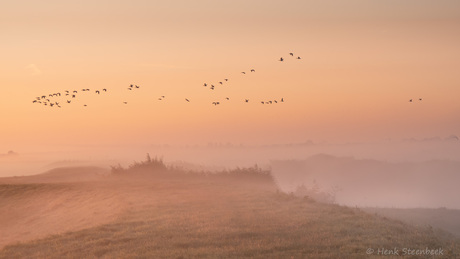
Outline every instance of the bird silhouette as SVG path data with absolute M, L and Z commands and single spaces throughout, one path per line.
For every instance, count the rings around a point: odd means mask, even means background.
M 285 99 L 281 98 L 281 102 L 284 102 L 284 100 Z
M 85 104 L 82 106 L 87 107 L 87 105 Z
M 107 89 L 104 88 L 103 91 L 106 92 L 107 92 Z
M 74 89 L 73 93 L 77 93 L 76 89 L 75 91 Z
M 127 102 L 122 102 L 125 104 L 127 104 Z
M 293 53 L 289 53 L 289 55 L 294 56 L 294 54 Z
M 140 88 L 140 86 L 136 85 L 135 84 L 135 88 Z
M 100 91 L 98 90 L 94 91 L 98 94 L 100 94 Z
M 242 74 L 246 74 L 246 72 L 241 72 Z
M 422 98 L 419 98 L 419 101 L 422 101 Z
M 299 57 L 298 55 L 297 59 L 301 59 L 300 55 Z
M 220 81 L 219 84 L 223 85 L 222 84 L 224 83 Z
M 206 87 L 207 85 L 207 83 L 205 83 L 202 85 Z
M 284 61 L 284 59 L 282 57 L 278 60 L 280 61 Z
M 223 80 L 228 81 L 227 77 L 226 79 Z
M 255 69 L 251 69 L 250 72 L 255 72 Z
M 72 98 L 75 98 L 77 96 L 73 95 L 72 94 Z
M 264 101 L 261 101 L 262 104 L 264 104 Z
M 132 85 L 131 83 L 130 88 L 133 88 L 133 84 Z
M 127 88 L 128 90 L 132 90 L 132 88 Z
M 71 101 L 69 100 L 67 100 L 67 103 L 71 103 Z
M 412 102 L 414 100 L 410 99 L 409 102 Z
M 246 104 L 248 101 L 249 103 L 249 99 L 245 99 Z
M 185 100 L 188 102 L 190 102 L 190 100 L 186 98 Z
M 226 100 L 229 100 L 228 96 L 227 98 L 226 96 Z

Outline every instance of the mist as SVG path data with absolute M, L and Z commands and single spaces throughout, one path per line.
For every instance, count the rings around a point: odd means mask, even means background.
M 113 166 L 126 166 L 145 158 L 146 154 L 163 159 L 167 164 L 186 168 L 192 170 L 220 170 L 257 165 L 271 171 L 282 191 L 289 193 L 301 185 L 309 187 L 315 186 L 326 192 L 333 193 L 336 203 L 344 205 L 364 207 L 368 206 L 383 207 L 418 208 L 418 207 L 435 208 L 443 207 L 460 209 L 460 202 L 456 198 L 460 192 L 456 190 L 454 183 L 460 179 L 460 144 L 455 138 L 432 138 L 419 140 L 389 141 L 377 143 L 316 143 L 309 141 L 299 143 L 256 145 L 235 145 L 228 143 L 210 143 L 203 145 L 152 145 L 65 146 L 47 147 L 47 150 L 31 149 L 24 152 L 20 150 L 6 151 L 0 156 L 0 177 L 21 176 L 39 174 L 54 168 L 73 166 L 95 166 L 108 169 Z

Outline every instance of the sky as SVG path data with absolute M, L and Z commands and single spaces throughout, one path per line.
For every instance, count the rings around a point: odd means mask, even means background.
M 359 1 L 281 1 L 275 0 L 255 1 L 143 1 L 56 1 L 22 1 L 2 1 L 0 7 L 0 152 L 57 146 L 135 144 L 204 144 L 208 143 L 261 144 L 294 143 L 307 141 L 344 143 L 378 141 L 392 139 L 443 137 L 460 134 L 460 2 L 455 0 Z M 63 95 L 52 99 L 60 103 L 61 109 L 32 102 L 38 97 L 59 92 Z M 79 90 L 74 99 L 64 95 L 65 90 Z M 141 87 L 133 90 L 128 89 L 132 83 Z M 210 84 L 215 84 L 215 90 L 210 90 Z M 269 105 L 260 102 L 273 101 Z

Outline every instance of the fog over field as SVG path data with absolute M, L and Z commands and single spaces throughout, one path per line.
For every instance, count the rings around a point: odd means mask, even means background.
M 146 153 L 162 158 L 167 164 L 178 166 L 197 171 L 230 169 L 256 165 L 271 170 L 281 190 L 288 193 L 294 191 L 303 184 L 309 187 L 315 186 L 334 195 L 336 203 L 351 206 L 369 207 L 434 208 L 443 207 L 460 209 L 460 202 L 457 198 L 459 193 L 456 183 L 460 176 L 460 142 L 452 138 L 444 139 L 411 140 L 375 143 L 351 143 L 341 144 L 304 142 L 288 144 L 256 145 L 252 146 L 212 143 L 205 145 L 175 145 L 120 146 L 100 147 L 57 147 L 55 151 L 5 154 L 1 156 L 1 173 L 3 177 L 12 176 L 34 175 L 57 167 L 80 166 L 96 166 L 109 169 L 110 167 L 119 165 L 126 166 L 135 161 L 142 160 Z

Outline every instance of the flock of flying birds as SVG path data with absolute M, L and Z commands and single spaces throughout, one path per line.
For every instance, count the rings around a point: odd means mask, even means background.
M 64 103 L 71 104 L 74 99 L 82 92 L 91 92 L 91 89 L 85 88 L 79 91 L 77 90 L 71 90 L 73 91 L 66 90 L 63 92 L 52 93 L 36 97 L 32 102 L 34 103 L 41 104 L 45 106 L 61 108 L 61 102 L 56 101 L 53 97 L 67 97 Z M 229 81 L 228 77 L 214 84 L 208 83 L 203 84 L 204 87 L 209 87 L 210 90 L 215 90 L 216 86 L 220 86 Z M 262 104 L 276 104 L 284 102 L 284 98 L 280 98 L 279 100 L 263 100 L 259 102 Z M 135 91 L 142 87 L 138 85 L 131 84 L 127 89 L 130 91 Z M 108 91 L 104 88 L 100 90 L 93 90 L 95 94 L 99 95 Z M 289 56 L 294 59 L 300 60 L 302 58 L 299 56 L 295 57 L 294 53 L 290 52 Z M 217 106 L 222 102 L 220 101 L 213 101 L 211 105 Z M 161 101 L 165 99 L 165 96 L 160 96 L 157 100 Z M 285 58 L 282 57 L 277 61 L 284 62 Z M 253 69 L 250 69 L 249 73 L 253 73 L 257 70 Z M 185 98 L 185 102 L 191 102 L 191 99 Z M 244 99 L 245 104 L 249 102 L 249 99 Z M 123 101 L 123 104 L 128 104 L 128 101 Z M 228 101 L 231 99 L 228 97 L 224 98 Z M 241 74 L 245 75 L 246 73 L 244 70 Z M 413 103 L 413 98 L 408 101 Z M 417 100 L 422 101 L 422 97 Z M 82 106 L 86 107 L 87 103 Z
M 32 102 L 37 104 L 41 104 L 45 106 L 61 108 L 62 103 L 69 104 L 73 103 L 73 100 L 78 98 L 82 92 L 90 93 L 92 92 L 97 95 L 104 94 L 108 91 L 106 88 L 94 90 L 87 88 L 79 90 L 66 90 L 62 92 L 52 93 L 36 97 Z M 215 90 L 216 86 L 220 86 L 229 81 L 228 77 L 216 83 L 204 83 L 203 86 L 205 87 L 209 87 L 210 90 Z M 275 104 L 284 102 L 284 98 L 281 98 L 277 100 L 263 100 L 259 102 L 262 104 Z M 126 89 L 129 91 L 135 91 L 141 88 L 141 86 L 133 84 L 129 84 L 131 85 Z M 289 55 L 294 59 L 300 60 L 302 58 L 300 56 L 294 57 L 294 53 L 290 52 Z M 215 106 L 219 105 L 222 101 L 213 101 L 211 104 Z M 157 99 L 160 101 L 164 100 L 166 96 L 162 95 Z M 59 97 L 62 99 L 62 97 L 66 97 L 65 101 L 57 100 L 54 98 Z M 249 73 L 254 73 L 257 71 L 253 68 L 249 70 Z M 191 102 L 190 98 L 185 98 L 185 102 Z M 245 98 L 243 102 L 247 103 L 251 100 Z M 278 61 L 282 62 L 286 60 L 282 57 Z M 123 104 L 128 104 L 128 101 L 123 101 Z M 229 101 L 230 97 L 226 97 L 225 100 Z M 241 74 L 245 75 L 246 71 L 241 72 Z M 87 103 L 82 106 L 86 107 Z

